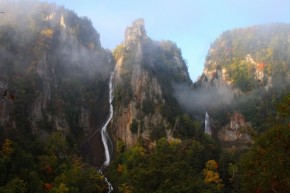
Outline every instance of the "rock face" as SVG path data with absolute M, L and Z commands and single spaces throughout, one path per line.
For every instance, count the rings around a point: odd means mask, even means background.
M 216 62 L 210 60 L 206 63 L 206 67 L 204 68 L 203 73 L 198 82 L 200 82 L 203 87 L 214 86 L 226 86 L 230 87 L 238 93 L 241 92 L 241 88 L 235 86 L 234 81 L 235 83 L 235 81 L 229 72 L 230 70 L 226 67 L 212 68 L 212 66 L 216 65 Z M 267 90 L 273 86 L 272 83 L 272 77 L 266 74 L 265 71 L 265 64 L 263 63 L 258 63 L 252 58 L 251 54 L 247 54 L 243 60 L 241 62 L 241 68 L 250 68 L 253 73 L 251 74 L 253 83 L 256 83 L 256 86 L 261 86 L 265 88 Z M 210 54 L 215 51 L 211 50 Z
M 250 136 L 249 133 L 250 130 L 251 132 L 251 124 L 245 121 L 245 120 L 242 114 L 238 112 L 235 112 L 231 115 L 230 120 L 230 124 L 225 126 L 218 132 L 218 136 L 220 140 L 227 142 L 238 141 L 242 141 L 246 143 L 252 143 L 253 141 Z
M 127 27 L 126 31 L 125 32 L 125 41 L 124 43 L 126 47 L 129 50 L 131 50 L 135 47 L 132 45 L 135 45 L 141 42 L 143 42 L 149 37 L 147 37 L 144 25 L 144 21 L 143 19 L 139 19 L 135 21 L 134 21 L 131 27 Z
M 224 32 L 212 45 L 206 58 L 204 70 L 201 76 L 195 85 L 197 89 L 202 90 L 209 95 L 215 91 L 226 91 L 224 96 L 231 96 L 227 102 L 222 100 L 222 105 L 214 105 L 219 104 L 219 100 L 213 101 L 207 101 L 207 106 L 215 124 L 219 139 L 226 142 L 232 142 L 239 141 L 250 142 L 251 140 L 246 130 L 254 129 L 258 131 L 262 131 L 268 127 L 264 120 L 266 116 L 271 117 L 275 108 L 273 104 L 273 98 L 279 97 L 285 88 L 289 88 L 290 83 L 289 48 L 290 44 L 289 40 L 290 28 L 290 24 L 272 24 L 236 29 Z M 246 122 L 244 117 L 246 117 L 248 122 Z
M 290 31 L 290 26 L 286 24 L 270 24 L 272 25 L 254 26 L 241 29 L 237 29 L 225 32 L 214 42 L 209 51 L 205 63 L 205 68 L 198 82 L 203 85 L 211 84 L 212 85 L 220 85 L 225 84 L 230 86 L 243 92 L 248 92 L 256 88 L 263 88 L 267 91 L 274 86 L 278 86 L 283 81 L 289 83 L 290 79 L 289 66 L 285 63 L 289 63 L 288 51 L 289 43 L 288 39 Z
M 185 63 L 181 56 L 180 50 L 172 42 L 156 42 L 151 40 L 146 33 L 143 19 L 139 19 L 133 22 L 132 26 L 127 28 L 125 34 L 125 41 L 115 49 L 114 55 L 117 62 L 116 66 L 115 81 L 115 102 L 114 129 L 117 138 L 123 141 L 129 146 L 136 144 L 139 139 L 147 141 L 153 141 L 155 129 L 159 127 L 161 130 L 162 136 L 166 137 L 166 132 L 172 129 L 175 120 L 169 120 L 165 111 L 166 105 L 170 109 L 169 98 L 174 98 L 170 92 L 172 89 L 172 81 L 181 82 L 190 82 L 189 77 Z M 165 80 L 163 76 L 167 76 Z M 169 78 L 170 80 L 166 82 Z
M 84 140 L 97 128 L 102 124 L 106 117 L 108 111 L 107 96 L 107 84 L 110 74 L 114 67 L 114 61 L 111 54 L 101 47 L 98 33 L 87 18 L 80 18 L 74 12 L 58 7 L 53 4 L 33 3 L 32 4 L 39 7 L 28 13 L 24 13 L 20 11 L 9 17 L 0 20 L 0 94 L 6 92 L 10 95 L 13 95 L 13 99 L 6 97 L 0 100 L 0 125 L 6 131 L 19 128 L 29 131 L 35 135 L 45 136 L 52 131 L 59 131 L 68 136 L 76 143 L 80 144 Z M 15 7 L 21 7 L 21 2 L 16 2 Z M 4 8 L 9 12 L 12 6 L 8 6 Z M 21 23 L 16 20 L 21 17 L 23 19 Z

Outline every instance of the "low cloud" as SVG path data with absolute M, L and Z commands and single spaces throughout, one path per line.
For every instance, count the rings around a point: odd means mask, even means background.
M 98 34 L 90 24 L 90 21 L 85 18 L 79 18 L 75 13 L 57 6 L 52 3 L 47 4 L 37 0 L 17 0 L 13 1 L 7 0 L 0 0 L 0 9 L 6 13 L 1 15 L 0 26 L 0 33 L 4 42 L 9 46 L 0 46 L 0 72 L 4 72 L 0 76 L 0 80 L 7 75 L 8 65 L 15 64 L 18 72 L 25 72 L 34 60 L 42 60 L 47 62 L 49 67 L 55 65 L 57 72 L 61 76 L 81 76 L 89 78 L 96 77 L 104 79 L 108 77 L 111 70 L 112 72 L 112 62 L 111 53 L 107 52 L 99 47 Z M 42 37 L 41 30 L 50 29 L 54 32 L 52 37 Z M 60 26 L 62 16 L 66 27 Z M 76 33 L 76 29 L 83 33 Z M 24 50 L 23 54 L 17 50 Z M 25 60 L 21 59 L 25 54 Z M 85 37 L 89 35 L 91 37 Z M 16 61 L 22 61 L 17 63 Z M 51 16 L 51 18 L 46 18 Z
M 174 94 L 180 105 L 185 109 L 190 112 L 195 111 L 199 111 L 203 110 L 208 107 L 218 107 L 224 104 L 227 104 L 231 102 L 234 97 L 234 94 L 232 89 L 228 86 L 209 86 L 201 88 L 194 89 L 188 86 L 184 85 L 174 85 Z

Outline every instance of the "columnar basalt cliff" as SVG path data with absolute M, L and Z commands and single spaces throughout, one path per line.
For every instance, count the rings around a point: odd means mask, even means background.
M 122 140 L 129 146 L 136 144 L 138 139 L 149 141 L 154 141 L 158 135 L 166 137 L 166 131 L 172 130 L 175 121 L 169 114 L 174 111 L 178 113 L 178 107 L 173 109 L 175 105 L 178 106 L 172 92 L 172 83 L 191 83 L 185 62 L 182 58 L 181 53 L 174 43 L 167 41 L 163 41 L 159 42 L 151 40 L 146 33 L 143 18 L 133 22 L 132 26 L 127 28 L 125 34 L 125 41 L 114 50 L 114 55 L 117 62 L 116 66 L 115 89 L 115 103 L 116 108 L 113 127 L 117 138 Z

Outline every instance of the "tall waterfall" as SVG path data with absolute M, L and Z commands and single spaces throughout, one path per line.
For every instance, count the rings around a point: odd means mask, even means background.
M 212 134 L 211 129 L 210 122 L 210 118 L 206 110 L 205 117 L 205 133 L 209 134 L 210 136 Z
M 112 72 L 110 76 L 109 89 L 109 97 L 110 113 L 108 118 L 101 130 L 101 136 L 104 147 L 105 156 L 105 160 L 102 167 L 103 168 L 109 165 L 110 161 L 111 161 L 109 145 L 112 147 L 112 143 L 107 131 L 107 126 L 111 120 L 113 116 L 113 107 L 112 103 L 113 99 L 113 93 L 114 89 L 113 88 L 113 84 L 114 72 Z M 110 182 L 109 182 L 106 177 L 105 180 L 108 185 L 109 189 L 108 193 L 111 193 L 113 190 L 113 188 Z
M 109 96 L 110 112 L 109 116 L 106 122 L 102 128 L 101 131 L 102 142 L 103 142 L 105 154 L 105 160 L 103 164 L 104 166 L 108 166 L 110 162 L 110 153 L 108 143 L 109 142 L 111 146 L 112 144 L 112 143 L 107 132 L 107 126 L 111 120 L 113 116 L 113 107 L 112 103 L 113 99 L 113 93 L 114 89 L 113 88 L 113 84 L 114 72 L 112 72 L 110 76 L 109 89 Z

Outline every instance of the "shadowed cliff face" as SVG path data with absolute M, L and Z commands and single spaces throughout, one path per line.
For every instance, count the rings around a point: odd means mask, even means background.
M 172 84 L 176 82 L 190 83 L 186 65 L 182 58 L 181 53 L 174 43 L 167 41 L 157 42 L 150 39 L 146 34 L 143 18 L 133 22 L 132 26 L 127 28 L 125 34 L 125 41 L 114 50 L 114 55 L 117 62 L 115 70 L 115 101 L 114 130 L 118 139 L 120 139 L 130 146 L 136 144 L 138 138 L 142 139 L 146 141 L 151 141 L 159 137 L 166 135 L 166 131 L 170 131 L 173 127 L 175 121 L 173 115 L 168 115 L 173 111 L 178 112 L 178 106 L 175 99 L 172 94 Z M 160 136 L 155 136 L 156 127 L 160 129 Z
M 79 17 L 73 12 L 52 4 L 46 4 L 35 1 L 23 2 L 19 1 L 14 2 L 0 1 L 0 7 L 10 14 L 2 15 L 0 22 L 0 94 L 6 90 L 13 99 L 7 97 L 0 101 L 0 124 L 8 132 L 12 129 L 22 129 L 35 135 L 45 136 L 53 131 L 59 131 L 65 134 L 75 143 L 79 144 L 89 136 L 96 128 L 100 127 L 108 112 L 107 91 L 107 83 L 114 64 L 111 53 L 103 49 L 100 44 L 99 35 L 92 25 L 89 19 Z M 28 11 L 29 7 L 36 8 Z

